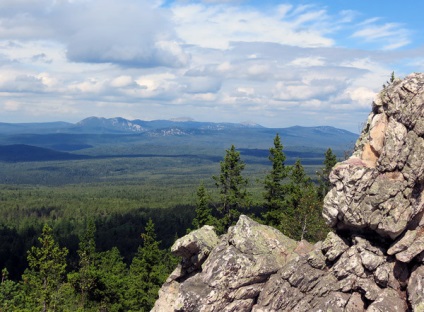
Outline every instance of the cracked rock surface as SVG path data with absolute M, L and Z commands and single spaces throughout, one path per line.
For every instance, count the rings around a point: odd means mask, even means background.
M 324 199 L 323 216 L 334 229 L 324 241 L 312 245 L 304 241 L 298 242 L 291 240 L 273 228 L 259 224 L 245 216 L 241 216 L 237 224 L 229 229 L 228 233 L 218 238 L 210 227 L 206 226 L 177 241 L 171 250 L 184 259 L 170 276 L 161 289 L 153 311 L 252 311 L 256 312 L 295 311 L 424 311 L 424 88 L 424 74 L 414 73 L 401 80 L 397 79 L 377 95 L 373 103 L 372 110 L 350 158 L 336 165 L 330 174 L 332 188 Z

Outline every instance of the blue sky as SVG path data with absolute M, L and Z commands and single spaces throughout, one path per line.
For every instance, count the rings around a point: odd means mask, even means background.
M 88 116 L 117 117 L 148 120 L 186 117 L 199 121 L 232 122 L 254 122 L 270 127 L 330 125 L 358 132 L 370 110 L 372 100 L 393 71 L 399 77 L 424 70 L 423 1 L 370 1 L 334 0 L 330 1 L 218 0 L 193 1 L 129 0 L 1 0 L 0 5 L 0 122 L 78 121 Z

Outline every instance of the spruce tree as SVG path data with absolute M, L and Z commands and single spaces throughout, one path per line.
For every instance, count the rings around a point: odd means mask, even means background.
M 264 185 L 265 191 L 264 195 L 266 212 L 264 215 L 266 223 L 272 225 L 278 223 L 284 204 L 284 200 L 287 190 L 283 180 L 286 179 L 288 174 L 288 169 L 285 165 L 286 156 L 283 152 L 283 146 L 281 142 L 279 134 L 276 134 L 274 141 L 274 147 L 270 148 L 269 151 L 270 155 L 268 157 L 272 164 L 272 168 L 268 175 L 265 178 Z
M 22 304 L 23 299 L 23 295 L 20 288 L 18 283 L 9 279 L 9 273 L 7 269 L 8 268 L 4 268 L 1 273 L 0 294 L 0 311 L 19 311 L 20 309 L 19 305 Z
M 289 181 L 287 185 L 287 194 L 285 203 L 286 207 L 283 217 L 280 224 L 282 232 L 292 238 L 298 240 L 305 239 L 311 241 L 317 241 L 324 238 L 328 230 L 321 214 L 322 210 L 322 204 L 317 192 L 317 188 L 312 181 L 307 175 L 302 165 L 300 160 L 297 160 L 294 165 L 290 168 Z
M 128 290 L 128 272 L 127 267 L 119 250 L 116 246 L 111 249 L 98 254 L 98 264 L 96 269 L 96 273 L 98 280 L 96 288 L 94 290 L 94 294 L 93 299 L 95 299 L 98 307 L 97 311 L 127 311 L 131 310 L 126 307 L 124 298 Z
M 80 296 L 79 304 L 80 308 L 85 309 L 88 300 L 93 297 L 95 291 L 98 286 L 98 280 L 96 263 L 97 259 L 95 239 L 95 235 L 96 229 L 94 221 L 91 218 L 87 223 L 86 228 L 80 237 L 79 248 L 77 252 L 79 257 L 79 271 L 68 275 L 68 280 L 70 281 L 74 288 Z
M 127 305 L 134 311 L 150 311 L 156 301 L 158 294 L 160 288 L 169 273 L 166 263 L 167 258 L 165 252 L 159 248 L 160 242 L 156 240 L 155 226 L 150 218 L 145 227 L 145 232 L 141 236 L 144 243 L 139 248 L 131 263 L 129 274 L 129 289 L 127 293 Z
M 242 172 L 245 168 L 245 164 L 240 157 L 240 153 L 236 150 L 233 144 L 230 149 L 226 151 L 224 160 L 220 162 L 220 176 L 213 176 L 216 186 L 219 190 L 221 201 L 218 210 L 221 214 L 221 218 L 219 221 L 220 225 L 217 229 L 218 232 L 224 232 L 230 225 L 234 225 L 241 213 L 241 210 L 246 208 L 249 204 L 249 195 L 246 189 L 249 181 L 242 176 Z
M 195 211 L 196 215 L 192 222 L 193 228 L 198 229 L 205 225 L 214 225 L 216 222 L 212 215 L 212 210 L 210 206 L 210 197 L 208 194 L 203 182 L 202 182 L 199 187 L 197 191 L 197 196 L 196 209 Z
M 28 284 L 29 296 L 30 300 L 35 304 L 34 309 L 44 311 L 53 311 L 57 309 L 61 298 L 60 297 L 59 289 L 64 279 L 66 267 L 66 257 L 69 251 L 65 248 L 60 248 L 58 244 L 54 239 L 52 232 L 52 228 L 46 224 L 43 228 L 42 233 L 38 240 L 41 246 L 39 247 L 34 246 L 29 250 L 27 259 L 29 267 L 23 275 L 24 282 Z
M 337 159 L 336 155 L 332 152 L 331 148 L 328 148 L 325 154 L 325 158 L 323 163 L 324 167 L 318 172 L 317 171 L 319 181 L 318 194 L 321 199 L 323 199 L 330 189 L 331 185 L 330 181 L 329 180 L 329 175 L 332 169 L 335 165 L 337 163 Z

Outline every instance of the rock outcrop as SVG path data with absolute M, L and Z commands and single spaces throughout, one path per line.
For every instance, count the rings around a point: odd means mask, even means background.
M 173 247 L 173 252 L 184 259 L 164 284 L 153 311 L 251 311 L 255 312 L 296 311 L 424 311 L 424 88 L 424 74 L 412 74 L 402 80 L 398 79 L 379 93 L 373 103 L 372 111 L 350 158 L 336 165 L 329 176 L 333 187 L 324 199 L 323 216 L 334 229 L 323 242 L 312 245 L 304 241 L 298 242 L 291 240 L 273 228 L 259 224 L 245 216 L 241 216 L 237 224 L 229 229 L 228 233 L 218 238 L 210 227 L 206 226 L 177 241 Z

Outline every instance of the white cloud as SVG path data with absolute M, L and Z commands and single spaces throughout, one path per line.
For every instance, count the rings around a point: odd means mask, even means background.
M 123 75 L 113 79 L 110 83 L 111 86 L 116 88 L 120 88 L 129 86 L 134 84 L 133 78 L 131 76 Z
M 318 57 L 305 57 L 297 58 L 291 62 L 290 62 L 289 66 L 290 65 L 301 67 L 321 66 L 324 66 L 325 64 L 325 59 L 322 57 Z
M 366 108 L 370 108 L 373 100 L 376 95 L 376 92 L 366 87 L 360 87 L 358 88 L 352 88 L 346 89 L 344 94 L 352 101 L 358 105 L 358 106 Z
M 303 27 L 305 23 L 312 23 L 321 21 L 325 12 L 321 10 L 317 11 L 308 11 L 297 16 L 297 20 L 285 20 L 285 16 L 290 7 L 288 6 L 280 7 L 276 14 L 271 14 L 251 9 L 225 5 L 208 6 L 200 4 L 191 4 L 189 5 L 178 5 L 173 7 L 174 19 L 177 33 L 185 42 L 208 48 L 228 49 L 231 41 L 237 41 L 252 42 L 259 41 L 312 47 L 333 45 L 333 40 L 327 37 L 317 29 L 312 27 L 308 28 Z
M 376 24 L 380 19 L 373 19 L 365 22 L 360 25 L 360 29 L 352 34 L 352 38 L 359 38 L 367 42 L 372 42 L 377 43 L 382 45 L 383 49 L 387 50 L 391 50 L 399 48 L 410 44 L 409 33 L 401 24 L 397 23 L 392 23 Z
M 16 101 L 12 100 L 9 100 L 4 103 L 3 108 L 6 111 L 18 111 L 21 107 L 20 103 Z

